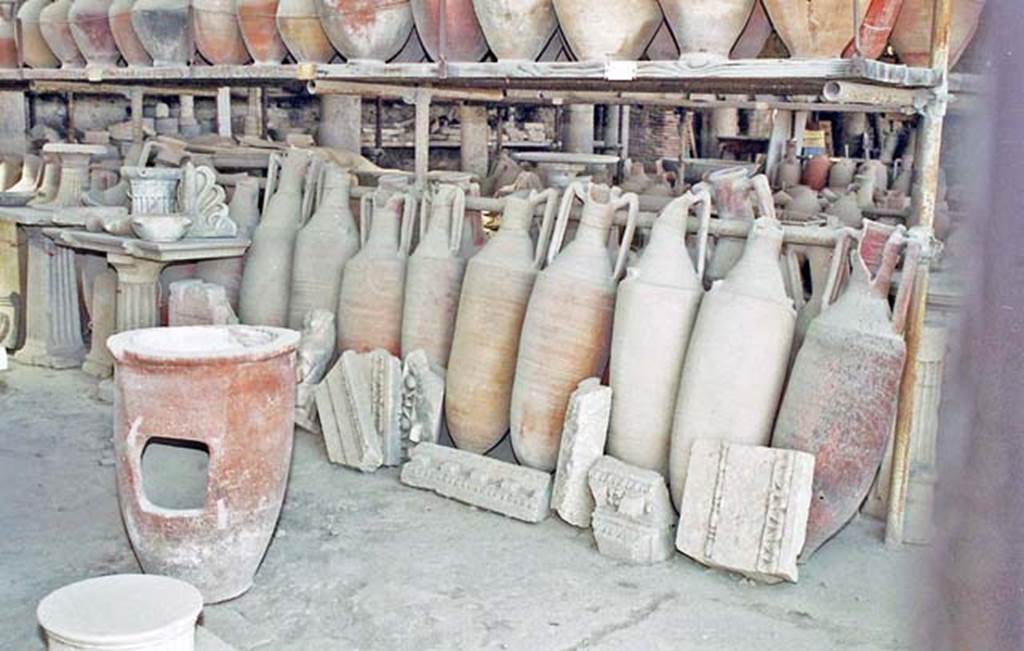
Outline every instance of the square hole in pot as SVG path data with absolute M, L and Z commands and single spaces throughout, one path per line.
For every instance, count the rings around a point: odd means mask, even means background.
M 177 510 L 192 509 L 203 509 L 205 505 L 209 468 L 209 449 L 206 444 L 196 441 L 155 437 L 147 442 L 142 455 L 142 470 L 143 490 L 148 500 L 158 507 Z

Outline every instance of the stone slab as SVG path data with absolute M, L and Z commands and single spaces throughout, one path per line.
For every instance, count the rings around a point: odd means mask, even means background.
M 589 484 L 595 503 L 591 524 L 600 554 L 614 559 L 637 564 L 649 564 L 668 560 L 674 554 L 673 541 L 675 515 L 664 478 L 660 473 L 632 466 L 605 455 L 594 463 L 589 472 Z
M 223 286 L 196 279 L 178 280 L 170 284 L 169 313 L 169 326 L 232 325 L 239 323 Z
M 737 572 L 755 580 L 772 583 L 783 580 L 796 582 L 798 578 L 797 559 L 803 547 L 810 504 L 815 459 L 813 455 L 798 451 L 730 444 L 715 440 L 699 439 L 693 445 L 682 500 L 676 545 L 681 552 L 706 565 Z
M 445 377 L 431 366 L 425 351 L 418 350 L 407 354 L 403 368 L 402 405 L 400 422 L 403 459 L 407 459 L 409 450 L 419 443 L 435 443 L 439 442 L 443 416 L 443 409 L 445 390 Z
M 301 427 L 313 433 L 320 433 L 321 431 L 315 412 L 315 388 L 322 380 L 334 355 L 336 340 L 335 316 L 331 311 L 320 309 L 312 310 L 305 316 L 301 340 L 297 351 L 296 368 L 296 404 L 295 411 L 296 423 Z
M 551 507 L 567 523 L 584 528 L 590 527 L 592 514 L 595 504 L 588 482 L 588 474 L 592 466 L 603 456 L 608 434 L 612 394 L 612 388 L 600 385 L 600 378 L 589 378 L 580 383 L 570 398 L 562 433 L 558 461 L 555 472 Z
M 410 459 L 401 470 L 401 482 L 409 486 L 430 490 L 440 495 L 520 520 L 535 523 L 545 519 L 549 511 L 552 477 L 541 471 L 456 449 L 429 443 L 421 443 L 410 450 Z

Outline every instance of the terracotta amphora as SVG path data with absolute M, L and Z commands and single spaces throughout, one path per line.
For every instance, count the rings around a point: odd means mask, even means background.
M 323 170 L 319 188 L 320 200 L 312 217 L 299 233 L 296 239 L 291 285 L 288 325 L 291 329 L 302 330 L 307 314 L 314 309 L 326 310 L 332 315 L 336 314 L 343 270 L 346 263 L 358 251 L 360 241 L 350 203 L 352 177 L 348 170 L 331 162 Z
M 131 15 L 134 0 L 113 0 L 108 13 L 109 23 L 113 37 L 122 56 L 129 67 L 136 66 L 147 66 L 152 65 L 152 60 L 148 52 L 138 37 L 132 24 Z
M 734 220 L 752 222 L 754 218 L 753 206 L 750 197 L 751 182 L 749 169 L 741 167 L 736 167 L 712 172 L 706 179 L 712 189 L 714 204 L 717 210 L 719 219 L 730 221 Z M 720 238 L 715 244 L 712 256 L 708 264 L 707 275 L 711 281 L 723 279 L 742 256 L 745 248 L 744 242 L 738 239 Z
M 452 62 L 478 62 L 485 57 L 489 49 L 471 0 L 412 0 L 411 4 L 418 34 L 425 49 L 432 60 L 439 61 L 442 55 L 440 39 L 441 25 L 441 8 L 443 3 L 445 9 L 444 24 L 445 42 L 444 60 Z
M 27 66 L 34 68 L 54 68 L 59 66 L 60 62 L 47 43 L 41 31 L 39 22 L 41 11 L 49 4 L 49 0 L 27 0 L 19 9 L 16 15 L 20 38 L 22 59 Z
M 821 191 L 828 185 L 832 161 L 827 155 L 819 154 L 808 160 L 804 166 L 801 181 L 803 185 L 807 186 L 816 191 Z
M 258 180 L 247 176 L 237 182 L 229 207 L 229 217 L 238 227 L 238 238 L 252 239 L 260 219 L 259 199 L 260 189 Z M 224 287 L 229 301 L 236 314 L 239 309 L 239 303 L 245 256 L 229 258 L 203 260 L 196 263 L 196 278 Z
M 401 353 L 402 318 L 407 261 L 416 217 L 416 202 L 407 176 L 381 176 L 376 192 L 361 198 L 359 224 L 361 248 L 344 266 L 338 304 L 337 331 L 339 352 L 350 350 L 362 352 L 384 349 L 398 357 Z
M 409 259 L 406 276 L 401 343 L 403 357 L 418 350 L 424 350 L 431 364 L 439 368 L 447 368 L 466 262 L 459 255 L 465 218 L 465 189 L 451 184 L 435 184 L 423 201 L 420 217 L 420 232 L 419 243 Z
M 697 186 L 694 190 L 668 204 L 653 225 L 649 241 L 636 265 L 628 268 L 625 279 L 619 285 L 616 303 L 610 362 L 610 385 L 612 389 L 612 406 L 607 452 L 624 462 L 668 475 L 669 452 L 674 412 L 686 350 L 704 291 L 702 280 L 711 212 L 710 192 L 706 186 Z M 698 202 L 702 207 L 698 237 L 696 269 L 685 249 L 689 210 Z
M 899 259 L 899 249 L 905 236 L 902 227 L 893 232 L 885 246 L 882 263 L 874 279 L 858 249 L 852 253 L 853 269 L 846 291 L 811 323 L 795 362 L 775 427 L 772 446 L 805 451 L 816 455 L 812 500 L 803 555 L 804 559 L 840 530 L 855 514 L 868 493 L 882 460 L 895 419 L 899 389 L 906 355 L 902 332 L 908 291 L 897 297 L 895 314 L 890 308 L 888 298 L 891 275 Z M 908 253 L 905 269 L 915 269 L 917 253 Z
M 109 19 L 109 10 L 113 0 L 74 0 L 68 14 L 71 32 L 77 46 L 88 65 L 112 67 L 118 63 L 120 54 L 111 29 Z
M 290 468 L 294 429 L 295 353 L 300 333 L 283 329 L 245 326 L 206 326 L 131 330 L 112 336 L 107 344 L 116 361 L 114 408 L 114 446 L 118 496 L 125 529 L 144 571 L 182 579 L 198 588 L 208 604 L 238 597 L 251 587 L 257 569 L 270 542 L 281 509 Z M 143 456 L 148 444 L 170 441 L 201 448 L 209 455 L 205 499 L 199 508 L 173 508 L 152 502 L 147 492 Z
M 854 0 L 823 0 L 803 1 L 783 0 L 763 0 L 771 21 L 793 58 L 838 58 L 854 36 L 855 28 L 867 12 L 870 3 L 864 0 L 859 3 L 860 14 L 854 23 Z
M 254 234 L 252 244 L 247 254 L 241 289 L 239 318 L 245 324 L 285 327 L 288 322 L 289 293 L 291 285 L 295 241 L 301 226 L 304 207 L 304 182 L 310 162 L 310 154 L 305 150 L 291 149 L 281 162 L 276 156 L 271 165 L 271 171 L 280 170 L 275 191 L 266 203 L 262 219 Z M 274 179 L 269 178 L 267 193 L 271 192 Z
M 672 433 L 669 473 L 673 500 L 679 508 L 693 442 L 698 439 L 714 439 L 739 444 L 764 446 L 768 444 L 788 365 L 796 318 L 793 302 L 788 296 L 780 264 L 783 228 L 776 218 L 768 179 L 762 175 L 751 179 L 757 195 L 759 218 L 754 222 L 743 256 L 724 279 L 714 284 L 703 299 L 684 362 Z
M 329 63 L 335 56 L 336 52 L 321 24 L 317 11 L 317 0 L 280 0 L 277 7 L 276 24 L 281 38 L 288 50 L 298 63 Z
M 632 2 L 608 2 L 596 4 L 589 0 L 554 0 L 554 6 L 565 38 L 576 59 L 582 61 L 627 60 L 639 60 L 664 20 L 658 0 L 636 0 Z
M 516 457 L 524 465 L 546 471 L 555 469 L 563 424 L 570 396 L 582 380 L 603 374 L 608 359 L 616 288 L 625 268 L 639 210 L 639 197 L 634 194 L 622 194 L 620 189 L 597 184 L 574 182 L 564 192 L 548 257 L 548 267 L 538 274 L 528 306 L 521 335 L 510 409 L 511 438 Z M 628 207 L 628 218 L 616 261 L 609 258 L 608 243 L 616 212 Z M 583 203 L 582 215 L 574 239 L 561 251 L 573 205 L 578 197 Z
M 934 3 L 930 0 L 905 0 L 890 38 L 890 43 L 902 62 L 907 65 L 925 67 L 929 66 Z M 959 60 L 975 35 L 986 0 L 953 0 L 952 26 L 951 30 L 949 68 L 953 68 Z
M 16 34 L 16 28 L 13 2 L 0 4 L 0 68 L 9 69 L 19 67 Z
M 543 265 L 558 205 L 558 191 L 551 189 L 542 192 L 532 191 L 526 196 L 514 195 L 507 198 L 499 230 L 468 263 L 464 278 L 446 379 L 445 411 L 450 436 L 457 447 L 482 454 L 497 445 L 508 431 L 511 397 L 520 337 L 528 303 L 538 271 Z M 543 203 L 546 207 L 535 246 L 531 233 L 534 212 Z
M 83 67 L 85 62 L 72 34 L 68 15 L 73 0 L 56 0 L 41 11 L 39 15 L 39 25 L 42 35 L 50 49 L 60 61 L 62 69 L 77 68 Z
M 411 36 L 414 26 L 414 18 L 409 0 L 317 0 L 317 9 L 324 29 L 335 48 L 349 60 L 389 61 L 398 54 Z
M 190 0 L 136 0 L 132 8 L 131 19 L 135 33 L 152 59 L 154 66 L 169 67 L 190 65 L 194 54 L 194 44 L 190 16 L 191 12 Z
M 659 0 L 666 18 L 676 38 L 683 56 L 701 55 L 718 59 L 727 59 L 733 47 L 746 25 L 757 0 Z
M 235 10 L 236 0 L 192 0 L 192 26 L 196 49 L 209 63 L 216 65 L 239 65 L 248 63 L 250 59 L 249 53 L 243 40 L 239 20 Z
M 245 45 L 254 62 L 258 65 L 276 65 L 281 63 L 287 55 L 288 51 L 278 31 L 277 22 L 278 0 L 235 0 L 235 8 L 238 22 Z
M 473 0 L 473 6 L 482 31 L 491 50 L 499 61 L 536 61 L 557 31 L 558 23 L 551 0 Z

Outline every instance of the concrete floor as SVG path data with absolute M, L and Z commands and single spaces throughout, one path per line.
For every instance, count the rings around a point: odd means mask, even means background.
M 572 528 L 553 517 L 539 525 L 524 524 L 401 486 L 393 469 L 369 476 L 328 465 L 321 441 L 301 432 L 296 442 L 290 485 L 279 528 L 251 591 L 237 600 L 204 609 L 204 626 L 238 649 L 788 649 L 894 649 L 910 647 L 915 613 L 910 590 L 927 569 L 923 552 L 887 552 L 880 543 L 881 524 L 870 520 L 857 520 L 802 568 L 800 585 L 763 586 L 697 565 L 681 555 L 656 567 L 632 567 L 600 557 L 589 532 Z M 33 614 L 39 598 L 62 585 L 96 575 L 139 571 L 120 521 L 114 486 L 110 408 L 87 397 L 94 382 L 78 371 L 57 372 L 13 365 L 0 382 L 0 649 L 27 650 L 45 647 Z

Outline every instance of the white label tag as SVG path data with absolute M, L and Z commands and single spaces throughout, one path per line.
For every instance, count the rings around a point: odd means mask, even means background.
M 631 81 L 635 79 L 637 74 L 637 62 L 633 61 L 606 61 L 605 77 L 608 81 Z

